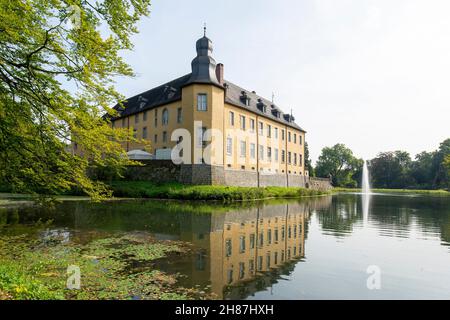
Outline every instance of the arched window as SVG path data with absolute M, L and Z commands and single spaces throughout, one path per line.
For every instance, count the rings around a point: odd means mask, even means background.
M 162 123 L 163 125 L 167 125 L 169 120 L 169 113 L 167 109 L 165 108 L 162 113 Z

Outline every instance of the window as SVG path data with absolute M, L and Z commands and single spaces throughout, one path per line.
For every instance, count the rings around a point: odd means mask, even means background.
M 291 152 L 288 152 L 288 163 L 291 164 Z
M 246 143 L 245 141 L 241 141 L 240 144 L 240 157 L 241 157 L 245 158 L 246 156 Z
M 288 142 L 291 142 L 291 132 L 288 132 Z
M 302 145 L 302 135 L 299 135 L 299 144 Z
M 272 233 L 271 229 L 268 229 L 267 234 L 267 243 L 269 246 L 272 242 Z
M 284 241 L 285 239 L 285 226 L 282 226 L 281 231 L 281 241 Z
M 111 126 L 114 130 L 115 126 L 115 121 L 112 121 L 111 124 Z
M 205 270 L 207 258 L 206 260 L 206 250 L 203 249 L 198 252 L 197 252 L 196 256 L 196 260 L 195 264 L 196 266 L 196 270 Z
M 136 114 L 135 117 L 135 124 L 139 123 L 139 114 Z
M 274 255 L 274 264 L 277 265 L 278 263 L 278 252 L 275 252 Z
M 278 140 L 278 128 L 275 127 L 274 130 L 274 138 Z
M 230 126 L 234 126 L 234 112 L 230 111 L 229 114 L 229 122 Z
M 266 269 L 268 270 L 270 267 L 270 253 L 267 253 L 266 256 Z
M 228 284 L 231 284 L 233 281 L 233 269 L 229 269 L 227 272 L 227 280 Z
M 257 264 L 258 271 L 262 271 L 263 259 L 263 257 L 262 256 L 258 256 L 258 263 L 257 261 L 258 266 Z
M 246 120 L 245 116 L 241 115 L 240 116 L 240 129 L 245 131 L 246 129 Z
M 263 126 L 264 126 L 262 122 L 259 122 L 259 130 L 258 128 L 259 135 L 263 135 Z
M 143 114 L 143 121 L 147 121 L 147 111 L 144 111 Z
M 277 162 L 278 162 L 278 150 L 276 147 L 274 150 L 274 161 Z
M 299 154 L 299 166 L 302 167 L 303 165 L 303 159 L 302 154 Z
M 143 127 L 143 131 L 142 136 L 143 139 L 147 139 L 147 127 Z
M 225 244 L 225 252 L 227 257 L 230 257 L 232 254 L 232 243 L 231 239 L 226 239 Z
M 297 136 L 295 132 L 293 135 L 293 142 L 296 143 L 297 141 Z
M 239 265 L 239 279 L 243 279 L 245 276 L 245 266 L 243 262 L 240 262 Z
M 255 151 L 256 153 L 255 143 L 251 143 L 250 146 L 250 157 L 253 159 L 255 159 Z
M 244 253 L 246 248 L 245 247 L 245 236 L 240 236 L 239 245 L 240 243 L 239 247 L 239 251 L 240 253 Z
M 250 131 L 253 132 L 255 131 L 255 121 L 254 119 L 250 119 Z
M 155 115 L 154 122 L 154 126 L 157 127 L 158 119 L 158 109 L 155 109 Z
M 250 234 L 249 245 L 250 249 L 254 249 L 255 247 L 255 234 Z
M 177 111 L 177 123 L 181 123 L 182 121 L 182 108 L 178 108 Z
M 283 142 L 285 139 L 285 131 L 283 128 L 281 131 L 282 136 L 281 134 L 282 138 Z
M 136 138 L 137 138 L 137 129 L 133 129 L 133 137 Z
M 206 127 L 197 127 L 197 147 L 204 147 L 206 143 L 206 141 L 204 141 L 204 135 L 207 129 Z
M 163 109 L 162 116 L 162 125 L 167 125 L 169 120 L 169 113 L 167 109 L 165 109 L 167 108 Z
M 124 128 L 126 124 L 125 118 L 123 118 L 122 121 L 122 128 Z
M 167 142 L 167 133 L 165 130 L 163 133 L 163 139 L 162 137 L 163 141 L 163 142 Z
M 278 235 L 278 229 L 275 229 L 274 234 L 274 241 L 277 242 L 278 242 L 278 237 L 279 233 Z
M 259 236 L 259 244 L 257 244 L 261 247 L 263 246 L 264 240 L 264 235 L 262 231 Z
M 285 150 L 282 150 L 281 155 L 281 162 L 284 163 L 285 163 Z
M 267 155 L 268 161 L 271 161 L 272 155 L 272 149 L 273 148 L 269 147 L 267 149 Z
M 269 137 L 270 139 L 271 135 L 271 125 L 267 125 L 267 137 Z
M 158 143 L 157 142 L 158 138 L 157 140 L 158 137 L 156 133 L 154 136 L 154 143 Z
M 202 93 L 197 95 L 197 110 L 200 111 L 207 111 L 207 95 Z
M 259 150 L 258 152 L 259 156 L 259 160 L 263 160 L 264 158 L 264 147 L 261 145 L 259 145 Z
M 233 154 L 232 153 L 232 139 L 229 135 L 227 138 L 226 148 L 228 156 L 229 155 Z
M 297 165 L 297 153 L 294 153 L 294 165 Z
M 252 259 L 250 260 L 249 261 L 249 272 L 253 273 L 254 271 L 254 260 Z

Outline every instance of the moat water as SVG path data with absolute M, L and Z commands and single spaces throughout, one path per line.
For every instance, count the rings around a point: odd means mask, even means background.
M 222 299 L 450 299 L 450 198 L 413 195 L 373 194 L 368 202 L 359 194 L 339 194 L 335 195 L 304 199 L 300 201 L 281 201 L 258 203 L 243 203 L 228 205 L 201 202 L 143 201 L 124 200 L 101 203 L 71 200 L 46 209 L 24 203 L 0 208 L 0 235 L 4 238 L 21 236 L 69 243 L 87 243 L 92 240 L 113 235 L 145 233 L 160 241 L 181 241 L 189 244 L 190 253 L 166 259 L 159 259 L 153 267 L 170 274 L 178 274 L 179 286 L 207 289 Z

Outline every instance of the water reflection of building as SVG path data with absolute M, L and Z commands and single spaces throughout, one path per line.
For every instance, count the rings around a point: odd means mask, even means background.
M 216 293 L 220 298 L 237 298 L 233 292 L 233 286 L 239 283 L 264 280 L 264 274 L 268 273 L 304 256 L 305 222 L 308 217 L 310 208 L 308 203 L 287 203 L 260 207 L 234 210 L 210 215 L 209 223 L 205 223 L 205 216 L 191 217 L 203 221 L 192 221 L 192 228 L 187 228 L 182 232 L 181 239 L 193 242 L 198 249 L 190 269 L 189 280 L 196 284 L 205 284 L 205 280 L 209 279 L 212 292 Z

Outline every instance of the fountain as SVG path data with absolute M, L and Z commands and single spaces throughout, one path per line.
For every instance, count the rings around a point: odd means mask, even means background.
M 362 177 L 362 193 L 365 194 L 370 194 L 371 192 L 370 190 L 369 175 L 367 163 L 368 162 L 364 161 Z

